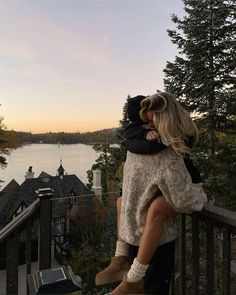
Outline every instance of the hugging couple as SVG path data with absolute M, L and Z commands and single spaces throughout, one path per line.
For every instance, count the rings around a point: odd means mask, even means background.
M 168 295 L 174 266 L 175 248 L 175 241 L 178 237 L 177 218 L 179 213 L 191 213 L 195 211 L 201 211 L 207 202 L 207 197 L 203 190 L 200 174 L 190 158 L 193 144 L 198 141 L 198 129 L 190 116 L 172 94 L 158 91 L 154 94 L 146 97 L 141 95 L 127 99 L 127 113 L 130 123 L 125 127 L 124 134 L 125 139 L 121 144 L 127 148 L 127 157 L 124 167 L 122 196 L 117 199 L 117 239 L 115 255 L 108 266 L 96 275 L 95 281 L 96 285 L 104 285 L 116 282 L 120 284 L 109 294 L 113 295 L 130 294 L 145 294 Z

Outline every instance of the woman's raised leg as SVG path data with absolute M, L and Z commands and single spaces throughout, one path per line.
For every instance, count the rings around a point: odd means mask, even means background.
M 128 273 L 126 278 L 124 278 L 120 285 L 111 293 L 112 295 L 129 294 L 143 294 L 143 281 L 142 279 L 145 275 L 146 271 L 153 256 L 160 243 L 163 227 L 164 221 L 176 215 L 176 213 L 163 196 L 159 196 L 153 200 L 148 210 L 146 221 L 139 248 L 137 256 L 134 260 Z
M 145 265 L 149 264 L 150 261 L 160 243 L 161 236 L 163 229 L 163 225 L 165 220 L 170 218 L 176 216 L 176 212 L 174 210 L 166 200 L 163 196 L 158 196 L 160 197 L 155 198 L 151 204 L 148 210 L 146 221 L 139 248 L 138 252 L 137 257 L 138 262 Z

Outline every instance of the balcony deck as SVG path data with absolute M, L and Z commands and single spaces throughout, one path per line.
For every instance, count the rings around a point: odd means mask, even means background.
M 60 230 L 64 227 L 65 235 L 70 238 L 70 251 L 60 247 L 60 236 L 56 247 L 52 247 L 52 238 L 51 207 L 53 202 L 62 200 L 54 199 L 51 194 L 45 191 L 45 195 L 41 194 L 32 206 L 27 208 L 9 225 L 0 231 L 0 243 L 7 242 L 7 270 L 0 270 L 0 295 L 11 294 L 26 294 L 26 275 L 35 271 L 57 266 L 61 263 L 71 265 L 72 269 L 82 277 L 83 287 L 82 294 L 91 295 L 108 293 L 112 288 L 95 288 L 94 283 L 94 277 L 97 271 L 105 265 L 113 254 L 116 239 L 115 208 L 115 200 L 117 194 L 107 194 L 102 197 L 107 200 L 103 203 L 102 198 L 79 196 L 64 224 L 59 226 Z M 171 287 L 171 295 L 206 295 L 225 295 L 236 294 L 236 247 L 234 238 L 236 234 L 236 213 L 231 211 L 216 207 L 212 205 L 207 205 L 203 212 L 180 216 L 180 238 L 176 244 L 176 265 Z M 31 230 L 32 222 L 35 218 L 39 220 L 39 263 L 30 261 L 31 245 Z M 19 233 L 25 231 L 27 239 L 26 246 L 26 258 L 27 264 L 18 266 L 18 251 L 11 251 L 19 239 Z M 84 231 L 84 235 L 75 235 L 80 231 Z M 77 197 L 73 195 L 73 202 Z

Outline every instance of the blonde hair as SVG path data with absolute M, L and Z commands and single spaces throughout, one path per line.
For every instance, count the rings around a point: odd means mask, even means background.
M 191 136 L 196 142 L 198 139 L 198 130 L 196 125 L 190 116 L 184 108 L 180 104 L 173 95 L 167 92 L 157 92 L 156 94 L 149 96 L 142 101 L 141 106 L 140 116 L 143 121 L 146 122 L 148 121 L 146 114 L 148 110 L 153 112 L 153 125 L 157 130 L 160 136 L 163 143 L 164 144 L 173 148 L 177 154 L 183 156 L 187 154 L 191 155 L 191 149 L 186 144 Z

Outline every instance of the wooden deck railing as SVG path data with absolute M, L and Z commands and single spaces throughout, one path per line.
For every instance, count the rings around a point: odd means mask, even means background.
M 19 255 L 18 251 L 19 237 L 22 232 L 26 231 L 26 269 L 27 274 L 31 274 L 31 249 L 32 227 L 33 221 L 39 217 L 39 230 L 38 234 L 39 246 L 38 245 L 39 253 L 38 257 L 39 261 L 39 270 L 45 269 L 51 267 L 51 207 L 50 200 L 54 192 L 49 188 L 46 189 L 39 189 L 37 192 L 39 198 L 35 201 L 2 229 L 0 231 L 0 245 L 6 242 L 6 294 L 18 294 L 18 263 Z
M 212 295 L 216 295 L 216 286 L 215 282 L 216 262 L 215 248 L 216 246 L 216 230 L 222 232 L 222 286 L 221 295 L 230 295 L 231 275 L 231 239 L 233 234 L 236 234 L 236 213 L 208 204 L 202 212 L 181 216 L 180 235 L 179 244 L 180 252 L 180 264 L 177 268 L 179 274 L 178 281 L 172 288 L 172 295 L 190 295 L 188 294 L 197 295 L 203 294 Z M 19 237 L 22 232 L 26 230 L 26 256 L 27 274 L 31 274 L 31 250 L 32 224 L 35 219 L 39 219 L 38 244 L 38 250 L 39 270 L 45 269 L 51 267 L 51 198 L 54 192 L 50 189 L 40 189 L 38 192 L 38 199 L 35 201 L 13 220 L 0 231 L 0 244 L 7 243 L 6 265 L 6 294 L 18 294 L 18 247 Z M 201 271 L 201 254 L 202 236 L 205 240 L 204 248 L 206 253 L 205 262 L 205 274 L 206 281 L 203 293 L 200 287 L 202 274 Z M 185 270 L 190 260 L 186 253 L 191 248 L 192 257 L 191 258 L 191 286 L 187 285 L 189 274 L 189 269 Z M 189 235 L 186 234 L 186 229 L 189 229 L 189 223 L 191 224 L 190 229 L 192 241 L 189 241 Z
M 179 268 L 180 280 L 179 284 L 180 289 L 178 294 L 185 295 L 189 295 L 189 291 L 194 295 L 204 294 L 211 295 L 215 295 L 218 287 L 215 282 L 216 271 L 219 271 L 219 266 L 216 269 L 216 261 L 221 268 L 223 273 L 222 278 L 221 290 L 218 290 L 219 294 L 226 295 L 230 295 L 231 283 L 232 283 L 231 276 L 231 245 L 232 235 L 236 234 L 236 213 L 228 210 L 211 205 L 207 205 L 202 212 L 196 212 L 188 216 L 184 215 L 181 216 L 181 225 L 179 246 L 180 258 L 180 264 Z M 190 245 L 192 257 L 186 257 L 187 248 L 186 227 L 186 218 L 191 218 L 190 222 L 191 224 L 192 240 Z M 200 290 L 200 279 L 202 275 L 200 272 L 200 260 L 205 262 L 205 283 L 204 290 Z M 186 266 L 191 258 L 192 260 L 191 264 L 192 273 L 191 288 L 186 286 L 187 277 Z M 216 230 L 220 232 L 221 239 L 220 240 L 222 251 L 222 258 L 216 256 L 215 250 L 219 245 L 219 238 L 216 242 Z M 201 259 L 201 255 L 200 251 L 202 244 L 202 240 L 206 240 L 204 245 L 206 254 L 205 259 Z

